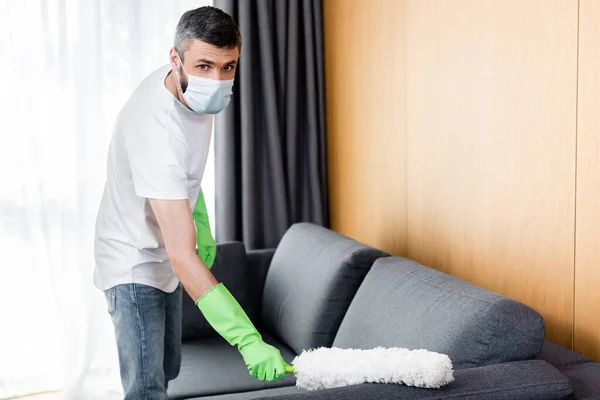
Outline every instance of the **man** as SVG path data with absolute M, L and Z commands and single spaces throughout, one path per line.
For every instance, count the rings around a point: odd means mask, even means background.
M 242 44 L 238 28 L 229 15 L 213 7 L 202 7 L 185 13 L 177 25 L 174 47 L 170 51 L 170 64 L 152 73 L 136 89 L 118 116 L 109 150 L 107 180 L 96 223 L 95 257 L 96 265 L 94 280 L 96 286 L 105 292 L 109 312 L 114 323 L 122 382 L 126 400 L 143 400 L 167 399 L 167 383 L 178 375 L 181 361 L 181 307 L 182 285 L 215 330 L 240 352 L 251 376 L 264 380 L 281 379 L 289 368 L 277 349 L 265 343 L 233 296 L 210 272 L 214 255 L 214 240 L 210 232 L 203 198 L 200 186 L 210 144 L 213 116 L 227 106 L 231 95 L 235 72 Z

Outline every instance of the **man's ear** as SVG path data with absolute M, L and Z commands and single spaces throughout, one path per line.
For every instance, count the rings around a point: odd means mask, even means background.
M 180 68 L 180 61 L 178 55 L 178 54 L 175 48 L 171 48 L 170 50 L 169 57 L 171 67 L 176 70 Z

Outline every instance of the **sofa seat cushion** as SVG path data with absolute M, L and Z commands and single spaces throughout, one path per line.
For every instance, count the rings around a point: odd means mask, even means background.
M 259 380 L 250 376 L 242 358 L 237 349 L 220 337 L 213 337 L 183 343 L 181 371 L 178 377 L 168 385 L 169 399 L 188 399 L 197 397 L 258 390 L 295 385 L 295 379 L 293 374 L 287 374 L 284 380 L 270 382 Z M 290 363 L 296 355 L 293 351 L 271 335 L 261 332 L 264 340 L 280 350 L 285 361 Z
M 362 281 L 375 260 L 388 254 L 380 250 L 367 246 L 333 231 L 311 223 L 297 223 L 288 229 L 277 248 L 266 276 L 262 302 L 262 318 L 266 326 L 299 354 L 302 350 L 322 346 L 330 346 L 350 303 Z
M 227 242 L 217 244 L 217 250 L 214 264 L 211 270 L 216 279 L 224 284 L 253 321 L 256 319 L 256 309 L 252 307 L 252 299 L 248 282 L 248 276 L 245 246 L 240 242 Z M 188 294 L 184 292 L 182 303 L 182 340 L 185 341 L 219 336 L 217 332 L 211 327 Z
M 575 398 L 578 400 L 596 400 L 600 399 L 600 364 L 593 362 L 560 367 L 557 369 L 568 378 L 575 391 Z
M 560 367 L 585 363 L 593 361 L 585 356 L 553 342 L 545 340 L 540 353 L 537 358 L 546 361 L 556 367 Z
M 280 387 L 246 392 L 234 393 L 194 398 L 189 400 L 247 400 L 267 398 L 271 397 L 305 393 L 306 390 L 296 388 L 295 386 L 287 386 L 285 387 Z
M 536 358 L 544 340 L 544 321 L 537 312 L 523 304 L 409 260 L 396 257 L 378 259 L 367 276 L 356 295 L 341 325 L 333 346 L 345 348 L 402 347 L 412 349 L 425 349 L 449 355 L 455 369 L 466 368 Z
M 441 389 L 427 389 L 391 384 L 364 384 L 311 392 L 271 397 L 264 397 L 273 400 L 372 400 L 388 399 L 403 400 L 456 400 L 460 399 L 479 400 L 565 400 L 573 398 L 573 390 L 567 378 L 546 362 L 539 360 L 529 360 L 460 370 L 455 372 L 455 381 Z

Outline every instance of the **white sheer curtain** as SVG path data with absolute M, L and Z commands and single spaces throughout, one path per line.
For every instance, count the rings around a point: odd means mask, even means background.
M 106 153 L 115 117 L 132 90 L 148 73 L 167 62 L 176 24 L 183 11 L 213 2 L 208 0 L 183 1 L 163 0 L 0 0 L 0 399 L 47 391 L 64 391 L 64 399 L 101 399 L 111 390 L 120 391 L 113 332 L 103 296 L 92 284 L 93 258 L 93 228 L 105 176 Z M 208 201 L 214 198 L 213 162 L 210 158 L 203 185 Z

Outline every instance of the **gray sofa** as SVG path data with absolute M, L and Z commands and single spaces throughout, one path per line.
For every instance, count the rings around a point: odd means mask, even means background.
M 183 359 L 180 375 L 169 385 L 169 398 L 174 399 L 207 399 L 232 400 L 265 398 L 286 400 L 303 399 L 361 399 L 541 399 L 600 399 L 600 365 L 565 348 L 544 340 L 544 321 L 538 313 L 525 305 L 403 258 L 395 257 L 313 224 L 299 223 L 289 229 L 275 250 L 246 251 L 242 243 L 219 243 L 213 272 L 229 289 L 247 312 L 267 342 L 279 348 L 285 360 L 289 362 L 304 349 L 326 346 L 368 349 L 376 346 L 422 348 L 447 354 L 454 364 L 455 381 L 442 389 L 422 389 L 400 385 L 366 384 L 311 392 L 296 389 L 293 374 L 281 381 L 263 382 L 250 377 L 237 350 L 229 345 L 209 326 L 188 296 L 184 295 L 183 314 Z

